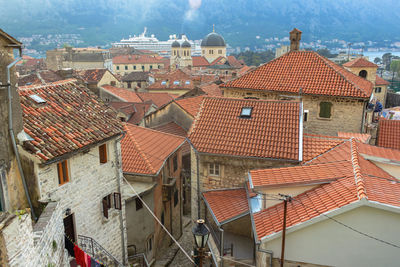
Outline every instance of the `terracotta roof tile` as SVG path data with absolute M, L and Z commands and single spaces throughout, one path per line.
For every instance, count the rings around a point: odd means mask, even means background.
M 238 189 L 225 189 L 209 191 L 203 192 L 203 197 L 207 204 L 210 208 L 219 224 L 222 224 L 226 221 L 240 215 L 247 213 L 249 210 L 247 197 L 246 192 L 244 188 Z
M 206 67 L 210 65 L 210 63 L 202 56 L 194 56 L 192 57 L 193 67 Z
M 208 83 L 210 84 L 205 84 L 200 86 L 200 89 L 205 92 L 208 96 L 222 96 L 222 91 L 218 85 L 214 83 Z
M 239 68 L 241 68 L 245 65 L 243 64 L 239 61 L 235 58 L 237 57 L 231 56 L 227 56 L 227 60 L 232 67 Z
M 41 71 L 37 71 L 34 73 L 18 77 L 18 84 L 19 86 L 32 85 L 37 85 L 55 82 L 58 81 L 64 80 L 63 78 L 54 71 L 50 70 L 39 70 Z
M 378 131 L 377 145 L 380 146 L 388 148 L 400 149 L 400 121 L 398 120 L 389 120 L 381 118 L 379 122 Z
M 317 135 L 308 134 L 304 134 L 303 137 L 303 161 L 308 161 L 321 154 L 327 151 L 344 142 L 345 140 L 346 139 L 331 136 Z
M 148 112 L 152 105 L 154 105 L 151 101 L 150 102 L 138 103 L 134 103 L 135 112 L 132 115 L 127 122 L 129 123 L 138 125 L 143 119 L 145 115 Z
M 236 79 L 223 84 L 222 87 L 233 88 L 244 88 L 258 90 L 298 93 L 301 87 L 304 94 L 319 95 L 339 96 L 363 98 L 369 98 L 372 92 L 373 87 L 372 83 L 354 74 L 340 66 L 312 51 L 291 51 L 278 58 L 267 63 L 244 75 Z
M 87 83 L 92 84 L 90 83 L 95 83 L 97 84 L 102 79 L 104 75 L 108 70 L 106 69 L 87 69 L 89 70 L 84 70 L 76 71 L 76 74 L 77 78 L 80 78 Z
M 102 88 L 110 93 L 114 95 L 123 101 L 130 102 L 138 103 L 143 102 L 141 98 L 139 97 L 137 93 L 134 92 L 127 89 L 116 87 L 109 85 L 103 85 Z
M 300 106 L 299 102 L 287 101 L 272 101 L 241 99 L 209 97 L 205 97 L 189 132 L 189 138 L 199 152 L 215 154 L 266 158 L 295 160 L 299 160 L 299 110 Z M 241 117 L 242 108 L 251 107 L 251 118 Z
M 45 161 L 55 159 L 59 156 L 73 152 L 86 146 L 94 144 L 117 135 L 122 134 L 122 126 L 116 118 L 115 112 L 104 104 L 87 88 L 78 85 L 73 79 L 37 86 L 26 86 L 18 88 L 23 113 L 24 131 L 35 140 L 24 142 L 24 147 Z M 36 95 L 47 102 L 41 104 L 37 103 L 29 96 Z
M 126 82 L 133 81 L 147 81 L 149 77 L 149 72 L 139 71 L 135 71 L 133 72 L 132 72 L 123 76 L 122 79 L 122 81 Z
M 183 109 L 193 117 L 195 117 L 198 113 L 202 100 L 203 102 L 204 96 L 194 96 L 196 97 L 192 97 L 180 99 L 175 100 L 175 104 L 176 103 Z
M 342 65 L 345 67 L 373 67 L 377 68 L 379 67 L 375 64 L 365 59 L 365 58 L 360 57 L 348 62 L 347 62 Z
M 369 143 L 370 139 L 371 139 L 371 135 L 370 134 L 362 133 L 343 132 L 341 132 L 339 131 L 337 134 L 338 134 L 338 137 L 349 138 L 347 139 L 354 138 L 358 140 L 363 143 Z
M 380 76 L 376 75 L 375 85 L 390 85 L 390 83 L 382 78 Z
M 359 153 L 371 156 L 383 158 L 388 159 L 394 161 L 399 161 L 400 163 L 400 150 L 381 147 L 358 143 L 358 145 Z
M 182 137 L 173 135 L 138 126 L 131 124 L 125 124 L 124 129 L 127 133 L 121 142 L 122 164 L 123 172 L 128 173 L 139 174 L 156 175 L 163 166 L 166 159 L 184 143 L 185 139 Z
M 186 138 L 187 136 L 187 132 L 180 126 L 174 122 L 170 122 L 165 124 L 153 127 L 152 128 L 152 129 L 163 132 L 179 136 Z M 182 154 L 185 155 L 189 154 L 190 152 L 190 144 L 187 142 L 185 142 L 182 146 Z
M 140 99 L 144 102 L 152 101 L 155 105 L 159 108 L 164 105 L 170 102 L 176 98 L 178 96 L 168 93 L 161 93 L 153 92 L 155 93 L 145 92 L 138 92 L 137 94 Z
M 115 64 L 166 64 L 168 60 L 168 66 L 169 64 L 169 59 L 164 58 L 159 56 L 145 55 L 120 55 L 122 56 L 117 56 L 112 59 L 114 65 Z

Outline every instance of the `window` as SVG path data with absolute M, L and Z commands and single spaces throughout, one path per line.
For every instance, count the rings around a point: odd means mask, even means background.
M 141 87 L 141 82 L 138 82 L 137 85 L 140 89 Z
M 174 196 L 174 206 L 175 208 L 178 203 L 179 199 L 179 193 L 177 189 L 175 189 Z
M 128 70 L 128 66 L 125 65 L 125 70 Z
M 136 204 L 136 211 L 137 211 L 143 208 L 143 204 L 141 200 L 137 197 L 135 200 Z
M 176 56 L 176 50 L 174 50 L 174 56 Z
M 121 68 L 118 66 L 116 66 L 116 70 L 119 70 Z
M 57 164 L 58 176 L 59 181 L 59 185 L 62 185 L 68 182 L 69 182 L 68 166 L 67 161 L 68 160 L 65 160 Z
M 158 65 L 158 69 L 161 69 L 161 65 Z
M 365 78 L 367 78 L 367 71 L 366 70 L 362 70 L 359 72 L 359 76 Z
M 142 70 L 146 69 L 145 68 L 144 64 L 143 66 L 142 64 Z
M 213 50 L 209 50 L 209 54 L 213 54 Z
M 305 123 L 308 119 L 308 116 L 309 110 L 304 110 L 303 120 Z
M 163 226 L 164 224 L 164 218 L 165 220 L 164 215 L 164 211 L 162 211 L 161 218 L 161 222 Z
M 320 102 L 320 106 L 319 117 L 322 118 L 331 118 L 331 114 L 332 104 L 331 102 Z
M 251 118 L 252 108 L 253 107 L 243 107 L 241 111 L 240 117 L 245 118 Z
M 127 88 L 131 88 L 132 87 L 131 82 L 127 82 Z
M 104 144 L 99 146 L 99 153 L 100 163 L 102 164 L 107 162 L 107 149 L 106 144 Z
M 380 93 L 382 91 L 381 88 L 382 87 L 376 87 L 375 89 L 375 93 Z
M 148 239 L 146 244 L 146 248 L 147 252 L 148 253 L 152 251 L 153 243 L 153 235 L 151 235 Z
M 178 167 L 178 158 L 176 154 L 173 159 L 173 168 L 174 172 L 177 171 Z
M 111 86 L 116 86 L 116 82 L 115 81 L 111 81 L 110 85 L 111 83 Z
M 216 163 L 210 163 L 209 166 L 209 173 L 210 175 L 219 176 L 220 174 L 220 165 Z
M 222 54 L 222 50 L 218 50 L 218 54 Z
M 116 192 L 112 195 L 114 195 L 114 208 L 117 210 L 122 210 L 121 195 L 120 193 L 116 193 Z
M 108 209 L 112 208 L 111 207 L 111 194 L 108 195 L 104 197 L 103 196 L 102 202 L 103 212 L 103 216 L 106 218 L 108 218 Z
M 136 66 L 133 66 L 133 69 L 136 70 Z
M 151 66 L 150 64 L 150 71 L 153 67 L 152 64 Z

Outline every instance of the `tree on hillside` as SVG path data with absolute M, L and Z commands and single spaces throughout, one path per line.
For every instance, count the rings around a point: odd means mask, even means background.
M 390 67 L 392 58 L 392 54 L 390 53 L 386 53 L 382 56 L 382 60 L 384 65 L 385 70 L 390 70 Z
M 261 52 L 257 52 L 249 51 L 241 52 L 238 54 L 231 54 L 234 56 L 238 59 L 244 61 L 246 65 L 251 66 L 258 66 L 267 62 L 268 62 L 273 59 L 275 55 L 273 51 L 269 50 Z
M 374 62 L 374 63 L 378 64 L 382 62 L 381 58 L 377 57 L 375 57 Z
M 337 54 L 332 54 L 329 49 L 323 48 L 324 49 L 319 49 L 316 51 L 318 54 L 327 58 L 333 58 L 337 56 Z
M 390 65 L 390 69 L 393 73 L 397 73 L 398 77 L 400 74 L 400 60 L 395 60 L 393 61 L 392 61 Z

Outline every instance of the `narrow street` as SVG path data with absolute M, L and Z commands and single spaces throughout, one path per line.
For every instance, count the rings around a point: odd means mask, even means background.
M 179 243 L 185 250 L 189 255 L 192 255 L 193 247 L 193 239 L 192 228 L 193 224 L 192 224 L 190 219 L 188 217 L 186 218 L 190 220 L 183 220 L 188 223 L 185 224 L 183 230 L 183 234 L 181 237 L 178 241 Z M 190 261 L 180 249 L 179 249 L 171 263 L 170 262 L 169 266 L 178 267 L 186 267 L 193 266 L 193 265 Z

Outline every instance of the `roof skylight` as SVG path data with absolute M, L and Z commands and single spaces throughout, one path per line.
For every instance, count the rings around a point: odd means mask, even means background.
M 31 95 L 28 96 L 37 103 L 40 104 L 46 103 L 46 100 L 45 100 L 39 96 L 35 94 Z
M 190 81 L 188 80 L 184 83 L 187 85 L 191 84 L 190 83 Z
M 161 84 L 164 85 L 166 84 L 166 81 L 162 81 Z
M 175 85 L 179 85 L 181 83 L 177 80 L 175 81 L 174 82 Z
M 250 118 L 251 117 L 252 109 L 254 108 L 250 107 L 243 107 L 241 111 L 240 117 L 246 118 Z

